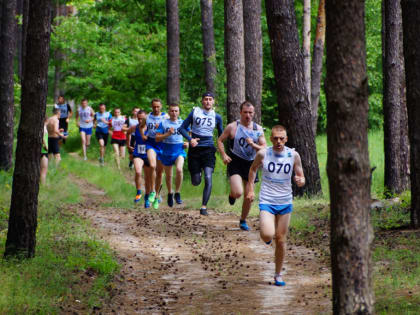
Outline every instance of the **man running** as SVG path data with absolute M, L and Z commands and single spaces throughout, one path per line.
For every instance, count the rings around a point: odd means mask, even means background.
M 82 144 L 82 148 L 84 160 L 87 160 L 87 156 L 86 152 L 90 144 L 90 140 L 92 133 L 94 111 L 88 104 L 87 99 L 82 99 L 81 105 L 76 113 L 76 123 L 79 128 Z
M 71 106 L 67 103 L 65 101 L 64 96 L 60 96 L 59 95 L 57 105 L 56 103 L 54 107 L 59 109 L 60 110 L 59 129 L 63 129 L 63 133 L 66 137 L 68 134 L 68 125 L 69 121 L 72 116 L 72 111 Z M 65 139 L 63 139 L 63 143 L 65 143 Z
M 262 127 L 253 122 L 254 112 L 254 107 L 250 102 L 246 101 L 240 105 L 240 119 L 227 125 L 223 133 L 218 139 L 217 144 L 224 163 L 227 164 L 227 169 L 230 180 L 230 188 L 229 203 L 233 205 L 236 199 L 240 198 L 243 193 L 243 185 L 245 186 L 248 179 L 249 170 L 257 152 L 266 146 L 266 141 Z M 239 225 L 242 230 L 248 231 L 250 229 L 246 222 L 247 217 L 251 207 L 251 203 L 244 197 L 242 205 L 242 211 Z M 227 139 L 229 140 L 230 151 L 229 155 L 225 153 L 223 142 Z
M 151 170 L 150 165 L 147 158 L 146 149 L 146 142 L 145 138 L 142 134 L 146 133 L 146 113 L 144 110 L 140 110 L 137 112 L 138 122 L 137 126 L 134 125 L 129 128 L 127 134 L 127 145 L 129 149 L 133 156 L 133 161 L 135 172 L 136 195 L 134 201 L 136 204 L 140 201 L 142 196 L 141 191 L 141 173 L 144 166 L 145 174 L 148 179 L 151 175 Z M 145 180 L 145 208 L 150 208 L 150 203 L 148 199 L 150 193 L 152 189 L 150 181 Z M 133 143 L 132 138 L 134 139 L 134 143 L 132 147 L 131 143 Z M 134 136 L 131 135 L 134 133 Z
M 104 158 L 106 150 L 106 146 L 108 141 L 109 133 L 108 126 L 109 128 L 109 123 L 112 118 L 111 112 L 106 111 L 106 105 L 102 103 L 99 106 L 99 112 L 96 112 L 94 116 L 94 124 L 96 129 L 95 134 L 97 140 L 98 140 L 100 147 L 100 153 L 99 162 L 102 167 L 104 164 Z
M 154 209 L 158 209 L 160 200 L 160 196 L 159 195 L 162 182 L 163 166 L 160 160 L 160 157 L 162 145 L 161 143 L 156 142 L 156 131 L 162 121 L 163 120 L 169 118 L 168 114 L 161 112 L 162 106 L 160 99 L 153 99 L 151 104 L 152 106 L 152 112 L 147 115 L 146 123 L 147 125 L 147 145 L 146 143 L 147 156 L 152 170 L 151 177 L 145 180 L 150 181 L 154 190 L 150 193 L 149 198 L 150 203 L 152 203 Z
M 53 111 L 53 115 L 49 118 L 47 123 L 48 139 L 48 152 L 50 159 L 53 155 L 55 160 L 56 165 L 58 165 L 61 159 L 60 153 L 59 142 L 61 139 L 65 139 L 67 137 L 62 133 L 62 129 L 59 129 L 60 109 L 54 107 Z
M 216 127 L 219 137 L 223 132 L 223 125 L 221 116 L 215 112 L 213 108 L 214 102 L 214 97 L 212 93 L 208 92 L 202 95 L 202 108 L 197 107 L 193 109 L 183 123 L 180 129 L 181 134 L 189 141 L 190 146 L 188 152 L 188 166 L 191 176 L 192 185 L 197 186 L 201 183 L 202 169 L 204 172 L 204 178 L 205 184 L 202 199 L 202 204 L 200 211 L 200 215 L 208 215 L 207 206 L 211 193 L 212 187 L 212 176 L 215 166 L 216 159 L 215 154 L 216 150 L 213 141 L 213 132 Z M 192 138 L 188 134 L 188 127 L 191 126 Z
M 127 126 L 125 123 L 125 117 L 121 115 L 121 110 L 117 107 L 114 111 L 114 117 L 110 120 L 109 124 L 112 128 L 113 132 L 112 131 L 111 143 L 113 147 L 114 151 L 115 158 L 118 170 L 120 170 L 120 159 L 124 159 L 125 157 L 126 134 L 125 133 L 127 130 Z
M 138 125 L 138 121 L 137 114 L 139 110 L 139 108 L 137 107 L 133 107 L 132 112 L 132 116 L 128 117 L 125 123 L 128 127 L 128 128 L 134 127 Z M 132 169 L 133 169 L 133 157 L 132 152 L 129 152 L 129 168 Z M 131 139 L 131 143 L 126 147 L 130 147 L 128 146 L 134 147 L 135 136 L 133 131 L 130 138 Z
M 294 180 L 298 187 L 302 187 L 305 183 L 305 179 L 300 156 L 295 150 L 290 148 L 285 145 L 288 140 L 286 130 L 283 126 L 277 125 L 272 128 L 270 139 L 274 146 L 258 151 L 249 172 L 247 187 L 247 198 L 250 203 L 254 200 L 254 182 L 258 168 L 262 166 L 262 182 L 259 197 L 260 219 L 260 235 L 262 239 L 266 244 L 270 244 L 274 237 L 276 245 L 275 252 L 275 268 L 274 281 L 276 286 L 284 286 L 285 282 L 283 281 L 281 272 L 285 255 L 286 247 L 286 240 L 291 213 L 293 209 L 292 200 L 293 200 L 291 179 L 293 171 L 295 172 Z
M 178 205 L 183 203 L 181 199 L 180 191 L 183 178 L 183 170 L 184 160 L 186 156 L 184 149 L 189 143 L 183 141 L 183 138 L 179 131 L 179 129 L 183 121 L 182 119 L 179 119 L 179 105 L 175 104 L 171 104 L 169 107 L 169 118 L 162 121 L 156 131 L 156 142 L 162 142 L 162 148 L 161 161 L 164 167 L 166 183 L 168 191 L 168 195 L 167 202 L 169 207 L 173 207 L 174 201 L 174 196 L 172 188 L 172 174 L 173 164 L 176 168 L 175 187 L 175 200 Z

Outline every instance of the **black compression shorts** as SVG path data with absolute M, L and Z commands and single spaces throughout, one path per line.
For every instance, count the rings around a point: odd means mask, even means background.
M 230 156 L 232 160 L 227 166 L 227 170 L 228 174 L 229 177 L 235 175 L 240 175 L 241 177 L 244 181 L 248 181 L 248 176 L 250 168 L 253 162 L 254 161 L 249 161 L 241 158 L 237 156 L 233 153 L 230 153 L 229 157 Z M 255 180 L 256 183 L 258 180 L 258 173 Z
M 215 163 L 216 159 L 215 154 L 216 150 L 215 147 L 196 147 L 194 148 L 190 147 L 188 151 L 188 169 L 191 174 L 201 173 L 201 170 L 206 167 L 215 168 Z

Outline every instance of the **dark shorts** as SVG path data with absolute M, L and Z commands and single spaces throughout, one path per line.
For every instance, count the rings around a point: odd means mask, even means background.
M 134 154 L 133 159 L 133 160 L 137 158 L 138 159 L 142 159 L 144 162 L 144 166 L 149 167 L 150 167 L 150 164 L 148 159 L 147 156 L 135 156 Z
M 48 152 L 50 155 L 50 153 L 54 154 L 58 154 L 60 153 L 59 146 L 59 142 L 60 138 L 48 138 Z
M 101 138 L 104 142 L 104 146 L 106 146 L 108 141 L 109 134 L 107 133 L 103 133 L 97 130 L 95 133 L 96 139 L 99 141 Z
M 135 140 L 136 140 L 134 135 L 131 135 L 130 142 L 130 146 L 133 147 L 135 146 Z
M 42 158 L 42 157 L 46 157 L 48 160 L 48 153 L 41 153 L 41 160 Z
M 249 161 L 241 158 L 232 153 L 231 152 L 229 156 L 230 156 L 232 160 L 227 166 L 228 177 L 229 176 L 237 175 L 241 176 L 242 180 L 247 181 L 248 181 L 248 177 L 250 168 L 253 162 L 254 161 Z M 258 173 L 255 180 L 255 182 L 258 182 Z
M 201 173 L 201 170 L 206 167 L 215 168 L 215 163 L 216 159 L 215 155 L 216 149 L 215 147 L 196 147 L 194 148 L 190 147 L 188 151 L 188 169 L 191 174 Z
M 59 129 L 63 129 L 66 134 L 68 130 L 68 128 L 67 117 L 65 118 L 60 118 L 59 121 Z
M 124 139 L 125 140 L 119 139 L 111 139 L 111 144 L 117 144 L 121 147 L 125 146 L 126 144 L 126 140 Z

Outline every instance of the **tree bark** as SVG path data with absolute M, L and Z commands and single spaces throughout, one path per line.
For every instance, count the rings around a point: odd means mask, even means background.
M 23 23 L 18 25 L 17 32 L 17 58 L 18 72 L 18 76 L 21 83 L 22 73 L 22 48 L 23 42 L 22 38 L 23 34 Z M 17 0 L 17 10 L 16 14 L 20 16 L 23 16 L 23 7 L 24 1 L 22 0 Z
M 322 73 L 323 61 L 324 50 L 325 36 L 325 0 L 319 0 L 319 3 L 317 21 L 316 32 L 313 49 L 313 55 L 311 75 L 311 107 L 313 122 L 313 127 L 314 135 L 318 134 L 317 133 L 318 114 L 320 91 Z
M 326 78 L 328 152 L 327 169 L 330 190 L 331 226 L 331 258 L 333 289 L 333 314 L 373 314 L 374 306 L 371 278 L 372 271 L 371 260 L 371 246 L 373 238 L 369 212 L 370 198 L 370 172 L 368 148 L 368 84 L 366 70 L 366 58 L 364 12 L 364 1 L 331 0 L 326 2 L 326 32 L 327 80 Z
M 46 0 L 30 1 L 26 54 L 30 62 L 26 62 L 22 92 L 21 117 L 19 125 L 16 152 L 16 163 L 14 171 L 9 221 L 5 253 L 5 257 L 14 256 L 21 258 L 29 258 L 35 256 L 38 198 L 40 170 L 40 157 L 43 134 L 43 127 L 45 116 L 48 82 L 48 65 L 51 18 L 50 1 Z
M 383 3 L 383 48 L 384 53 L 383 64 L 383 101 L 384 123 L 384 140 L 385 162 L 385 176 L 384 181 L 386 191 L 391 195 L 402 192 L 401 173 L 401 155 L 400 153 L 401 145 L 401 81 L 402 71 L 400 53 L 400 41 L 401 17 L 400 2 L 391 0 L 384 0 Z
M 275 74 L 278 105 L 278 122 L 286 127 L 288 131 L 288 146 L 296 149 L 301 156 L 303 168 L 306 180 L 306 184 L 303 188 L 295 189 L 295 193 L 299 195 L 306 194 L 310 196 L 320 194 L 321 189 L 319 169 L 316 151 L 315 139 L 312 128 L 312 121 L 310 107 L 304 82 L 303 73 L 303 57 L 300 47 L 293 2 L 294 1 L 290 0 L 280 2 L 275 0 L 266 0 L 267 21 L 271 45 L 271 50 Z
M 261 123 L 261 103 L 263 79 L 263 58 L 262 41 L 261 18 L 261 0 L 243 0 L 243 12 L 244 34 L 245 64 L 245 98 L 254 105 L 255 113 L 254 120 L 259 123 Z
M 29 1 L 31 0 L 23 0 L 22 25 L 22 57 L 21 64 L 22 70 L 21 68 L 22 73 L 20 79 L 22 84 L 24 78 L 25 68 L 26 49 L 27 43 L 26 44 L 27 36 L 28 23 L 29 13 Z
M 306 88 L 307 96 L 309 100 L 309 103 L 311 107 L 311 100 L 310 96 L 311 86 L 311 56 L 310 52 L 311 30 L 311 0 L 303 0 L 303 12 L 302 35 L 302 47 L 304 63 L 304 83 Z
M 215 47 L 214 36 L 213 15 L 212 0 L 201 0 L 201 12 L 202 24 L 203 46 L 203 52 L 205 71 L 205 77 L 206 91 L 210 92 L 215 94 L 215 81 L 217 73 L 216 62 L 216 52 Z
M 180 51 L 179 28 L 178 5 L 178 0 L 166 0 L 167 20 L 167 89 L 167 104 L 179 104 L 180 98 Z
M 62 80 L 61 68 L 62 62 L 64 58 L 63 52 L 59 49 L 57 48 L 54 52 L 54 61 L 55 65 L 54 70 L 54 84 L 53 88 L 54 94 L 54 100 L 57 101 L 59 96 L 62 95 L 61 86 L 61 78 Z M 61 2 L 57 0 L 56 2 L 55 15 L 53 19 L 53 21 L 56 17 L 65 16 L 67 15 L 66 5 L 65 4 L 63 5 L 59 3 Z M 61 21 L 57 20 L 56 24 L 57 26 L 61 23 L 59 22 Z
M 12 159 L 13 153 L 14 107 L 14 58 L 16 46 L 16 34 L 17 30 L 16 11 L 16 0 L 1 1 L 2 10 L 1 8 L 0 55 L 0 141 L 0 170 L 8 170 L 12 167 L 13 163 Z
M 407 96 L 407 105 L 410 147 L 410 171 L 411 193 L 411 225 L 415 228 L 420 228 L 420 128 L 420 109 L 418 105 L 420 102 L 420 43 L 417 38 L 420 31 L 420 2 L 411 0 L 402 0 L 401 3 L 402 8 L 403 36 L 406 82 Z
M 224 0 L 225 26 L 225 65 L 227 76 L 227 118 L 229 123 L 239 118 L 239 107 L 242 102 L 245 101 L 245 67 L 244 44 L 243 11 L 242 0 Z

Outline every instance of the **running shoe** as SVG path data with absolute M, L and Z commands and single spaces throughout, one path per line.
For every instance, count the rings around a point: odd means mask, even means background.
M 285 286 L 286 284 L 283 280 L 281 275 L 279 274 L 277 275 L 275 275 L 274 278 L 274 284 L 277 286 Z
M 180 193 L 175 193 L 175 200 L 177 204 L 182 204 L 183 202 L 181 199 Z
M 241 229 L 245 231 L 249 231 L 250 229 L 251 228 L 247 225 L 246 220 L 240 220 L 239 226 L 240 228 Z
M 150 204 L 151 205 L 149 200 L 145 195 L 145 201 L 144 205 L 145 209 L 150 208 Z
M 200 215 L 208 216 L 208 213 L 206 208 L 201 208 L 200 211 Z
M 83 159 L 85 162 L 87 159 L 86 155 Z
M 267 242 L 264 242 L 268 245 L 270 245 L 272 242 L 272 240 L 271 240 Z
M 174 198 L 173 200 L 174 195 L 173 193 L 169 193 L 167 198 L 167 202 L 169 207 L 173 207 L 174 203 Z
M 157 198 L 156 197 L 152 204 L 153 207 L 156 211 L 159 207 L 159 199 Z
M 99 158 L 99 160 L 100 166 L 104 166 L 104 159 L 103 158 Z
M 151 192 L 148 199 L 150 203 L 153 203 L 154 202 L 156 198 L 155 199 L 156 195 L 156 192 Z
M 236 199 L 232 197 L 229 195 L 228 197 L 229 203 L 230 205 L 234 205 L 234 204 L 236 200 Z
M 142 195 L 141 194 L 137 194 L 134 200 L 135 203 L 138 203 L 141 199 Z

